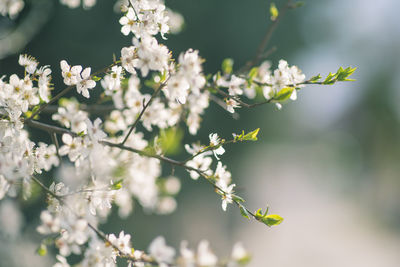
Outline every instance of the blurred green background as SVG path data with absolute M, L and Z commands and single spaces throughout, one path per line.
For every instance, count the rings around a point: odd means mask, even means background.
M 205 182 L 191 180 L 185 172 L 176 170 L 184 186 L 178 200 L 178 210 L 170 216 L 158 216 L 146 214 L 138 206 L 128 219 L 122 221 L 115 216 L 101 228 L 106 232 L 118 232 L 122 229 L 130 233 L 135 247 L 145 248 L 156 235 L 164 235 L 168 243 L 178 248 L 180 240 L 188 240 L 193 248 L 202 239 L 210 239 L 213 249 L 220 255 L 229 255 L 233 242 L 241 240 L 254 256 L 250 266 L 344 267 L 357 266 L 398 267 L 400 260 L 400 163 L 399 125 L 400 113 L 400 21 L 398 14 L 400 2 L 395 0 L 370 1 L 356 0 L 333 0 L 329 1 L 307 0 L 304 7 L 289 12 L 279 26 L 270 43 L 278 49 L 269 59 L 276 65 L 279 59 L 284 59 L 302 69 L 308 77 L 319 73 L 325 75 L 341 66 L 359 67 L 354 76 L 357 82 L 325 86 L 309 86 L 300 92 L 298 101 L 285 105 L 279 113 L 271 104 L 249 110 L 241 109 L 237 120 L 214 104 L 207 110 L 198 139 L 206 143 L 209 133 L 216 132 L 227 139 L 233 133 L 261 128 L 258 142 L 228 146 L 222 160 L 232 172 L 238 193 L 247 200 L 247 206 L 254 209 L 269 204 L 271 212 L 281 214 L 286 219 L 280 226 L 270 229 L 253 221 L 246 221 L 234 206 L 230 206 L 225 214 L 221 209 L 219 198 Z M 129 45 L 132 39 L 120 34 L 119 15 L 113 12 L 114 1 L 99 0 L 97 5 L 90 10 L 72 10 L 52 0 L 31 0 L 15 22 L 0 16 L 0 74 L 22 73 L 22 69 L 17 65 L 18 53 L 27 53 L 38 58 L 41 64 L 51 65 L 56 91 L 63 87 L 58 63 L 64 58 L 70 63 L 100 69 L 111 62 L 113 53 L 119 55 L 121 47 Z M 204 65 L 205 73 L 213 73 L 218 70 L 223 59 L 229 57 L 234 58 L 237 69 L 252 57 L 269 23 L 268 7 L 271 1 L 261 0 L 167 0 L 166 5 L 184 15 L 186 29 L 179 35 L 169 35 L 166 43 L 175 56 L 189 48 L 200 49 L 200 55 L 207 60 Z M 37 261 L 38 266 L 50 266 L 54 260 L 50 257 L 41 258 L 34 256 L 35 240 L 41 238 L 33 232 L 39 221 L 40 200 L 35 203 L 17 203 L 23 210 L 20 234 L 12 236 L 4 232 L 0 237 L 0 266 L 28 266 Z M 17 247 L 24 248 L 23 256 L 9 253 Z M 5 217 L 4 208 L 0 214 L 0 223 Z M 25 41 L 27 45 L 20 50 L 17 46 Z M 185 142 L 197 140 L 187 135 Z M 276 1 L 278 8 L 286 1 Z M 17 49 L 8 55 L 9 48 Z

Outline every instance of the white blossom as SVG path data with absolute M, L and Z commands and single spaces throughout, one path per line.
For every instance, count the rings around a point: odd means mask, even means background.
M 115 246 L 123 253 L 128 254 L 128 255 L 131 254 L 131 249 L 130 240 L 131 236 L 129 234 L 125 234 L 124 231 L 121 231 L 118 238 L 113 234 L 108 235 L 108 241 Z
M 81 76 L 80 82 L 77 85 L 77 92 L 83 95 L 84 97 L 89 98 L 89 93 L 88 89 L 91 89 L 95 87 L 96 86 L 96 82 L 90 79 L 91 78 L 90 74 L 91 70 L 90 66 L 89 68 L 86 68 L 82 71 Z
M 37 168 L 40 173 L 41 168 L 42 169 L 46 170 L 44 171 L 49 171 L 52 167 L 53 166 L 58 166 L 59 164 L 59 159 L 57 155 L 57 150 L 54 144 L 50 145 L 40 142 L 38 147 L 36 148 L 35 153 L 36 151 L 37 164 Z
M 21 12 L 24 7 L 24 1 L 20 0 L 4 0 L 0 1 L 0 14 L 4 16 L 8 15 L 11 17 L 9 18 L 14 18 Z
M 19 57 L 18 64 L 24 67 L 27 73 L 32 74 L 35 72 L 38 65 L 38 63 L 35 58 L 34 58 L 30 56 L 25 54 L 26 55 L 20 55 Z
M 161 264 L 164 263 L 170 264 L 172 263 L 175 256 L 175 249 L 166 245 L 166 243 L 164 237 L 160 236 L 158 236 L 153 240 L 149 246 L 149 250 L 148 248 L 150 254 L 157 262 Z
M 210 145 L 213 149 L 214 156 L 219 160 L 219 158 L 218 156 L 223 154 L 225 153 L 225 149 L 222 146 L 222 142 L 217 133 L 211 133 L 210 135 L 209 133 Z M 215 147 L 217 148 L 214 148 Z
M 170 33 L 174 34 L 178 34 L 182 29 L 184 25 L 184 20 L 183 16 L 179 13 L 171 10 L 172 9 L 168 9 L 166 10 L 167 14 L 168 18 L 169 18 L 168 23 Z
M 81 155 L 83 147 L 82 146 L 82 138 L 80 137 L 72 137 L 71 135 L 67 134 L 63 134 L 62 139 L 65 145 L 62 146 L 59 151 L 60 155 L 68 155 L 69 159 L 73 162 L 75 162 Z
M 219 179 L 216 184 L 219 188 L 219 190 L 221 190 L 222 205 L 222 209 L 225 211 L 226 211 L 228 202 L 229 203 L 233 203 L 233 198 L 232 193 L 234 192 L 233 189 L 235 186 L 235 184 L 232 184 L 228 185 L 224 180 L 220 179 Z
M 39 79 L 38 77 L 39 94 L 41 99 L 46 102 L 49 102 L 49 98 L 51 87 L 50 85 L 51 77 L 50 75 L 52 71 L 51 70 L 49 67 L 50 66 L 43 66 L 36 70 L 36 75 L 38 75 Z
M 93 123 L 88 119 L 85 120 L 87 131 L 87 133 L 89 137 L 93 142 L 97 142 L 107 137 L 107 135 L 101 130 L 100 126 L 102 122 L 100 118 L 97 118 Z
M 269 84 L 262 87 L 264 96 L 267 100 L 270 99 L 277 93 L 284 88 L 288 87 L 296 87 L 300 88 L 305 86 L 300 84 L 305 80 L 305 76 L 300 69 L 295 66 L 289 67 L 288 63 L 284 60 L 280 60 L 278 67 L 272 74 L 267 68 L 270 66 L 269 63 L 263 63 L 264 65 L 262 70 L 259 74 L 260 78 L 260 82 L 264 83 Z M 295 88 L 294 89 L 290 97 L 291 100 L 297 100 L 297 92 Z M 277 103 L 278 110 L 282 106 L 278 103 Z
M 62 75 L 64 79 L 64 83 L 69 86 L 78 84 L 79 81 L 80 83 L 81 78 L 80 74 L 82 70 L 82 66 L 78 65 L 74 66 L 71 67 L 65 60 L 63 60 L 60 62 L 60 66 L 62 71 Z
M 58 261 L 57 263 L 52 266 L 54 267 L 70 267 L 70 266 L 67 261 L 66 258 L 60 255 L 57 255 L 56 257 Z
M 203 240 L 199 243 L 197 251 L 197 264 L 200 266 L 214 266 L 217 264 L 218 260 L 217 256 L 212 252 L 209 246 L 209 242 L 207 240 Z
M 227 108 L 227 111 L 231 113 L 233 113 L 236 111 L 233 109 L 241 107 L 240 106 L 240 104 L 233 98 L 226 98 L 225 100 Z
M 157 213 L 160 214 L 170 214 L 176 210 L 177 204 L 175 198 L 167 196 L 168 197 L 164 197 L 160 198 L 157 204 Z
M 136 27 L 137 19 L 134 9 L 130 7 L 125 15 L 126 16 L 121 17 L 121 18 L 119 21 L 119 22 L 122 26 L 121 31 L 124 35 L 128 35 L 130 32 L 134 32 Z
M 81 0 L 60 0 L 60 3 L 65 5 L 69 7 L 70 8 L 76 8 L 80 6 L 81 2 Z M 97 0 L 82 0 L 82 2 L 83 8 L 88 9 L 92 7 L 96 4 Z
M 188 267 L 195 267 L 196 265 L 195 253 L 191 250 L 188 247 L 188 242 L 185 240 L 181 242 L 180 247 L 180 255 L 181 255 L 179 259 L 179 266 Z
M 248 251 L 246 250 L 241 242 L 236 242 L 232 248 L 231 257 L 234 261 L 239 262 L 249 257 L 250 256 Z
M 43 224 L 38 227 L 37 226 L 37 231 L 42 234 L 49 234 L 58 232 L 60 229 L 60 219 L 57 217 L 52 215 L 49 211 L 45 210 L 46 211 L 42 211 L 40 216 L 42 223 Z

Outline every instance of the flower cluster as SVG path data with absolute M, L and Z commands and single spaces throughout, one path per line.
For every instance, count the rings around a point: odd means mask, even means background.
M 36 144 L 29 139 L 27 131 L 23 127 L 21 119 L 24 114 L 30 114 L 30 109 L 39 104 L 40 101 L 47 102 L 50 91 L 51 71 L 48 66 L 43 66 L 38 69 L 38 62 L 33 58 L 26 55 L 20 55 L 18 63 L 25 68 L 25 76 L 22 80 L 15 74 L 11 75 L 8 82 L 4 81 L 4 75 L 0 80 L 0 168 L 0 200 L 8 191 L 11 195 L 15 195 L 17 188 L 13 188 L 19 183 L 20 178 L 26 184 L 25 191 L 29 196 L 29 183 L 31 175 L 35 172 L 40 173 L 43 169 L 47 171 L 53 166 L 58 166 L 59 162 L 54 145 L 49 145 L 42 143 Z
M 268 101 L 275 102 L 278 109 L 282 108 L 281 102 L 282 102 L 290 98 L 293 101 L 297 99 L 297 91 L 304 86 L 305 76 L 297 66 L 293 66 L 289 67 L 288 63 L 284 60 L 280 60 L 279 63 L 278 68 L 271 72 L 271 63 L 268 61 L 263 62 L 260 66 L 252 69 L 248 76 L 241 77 L 234 74 L 226 74 L 222 76 L 218 73 L 214 78 L 215 85 L 222 88 L 227 88 L 228 92 L 225 99 L 226 107 L 227 111 L 234 113 L 236 108 L 240 108 L 241 104 L 239 98 L 243 95 L 250 99 L 254 99 L 257 94 L 257 91 L 261 91 L 265 100 Z M 289 88 L 291 89 L 284 92 L 284 89 Z
M 231 184 L 231 173 L 226 170 L 226 166 L 220 161 L 219 156 L 225 153 L 225 150 L 222 146 L 224 141 L 219 138 L 218 134 L 214 133 L 209 135 L 210 142 L 209 146 L 201 146 L 197 144 L 192 144 L 192 146 L 186 145 L 185 147 L 187 152 L 192 155 L 191 159 L 185 164 L 193 169 L 188 170 L 192 179 L 196 180 L 202 175 L 209 177 L 215 182 L 215 186 L 218 192 L 222 198 L 222 209 L 226 211 L 228 203 L 233 203 L 233 189 L 235 186 L 235 184 Z M 210 168 L 212 162 L 212 157 L 209 156 L 213 153 L 218 162 L 216 169 L 213 173 Z
M 103 192 L 112 181 L 122 180 L 120 189 L 115 199 L 115 203 L 120 207 L 120 216 L 127 216 L 132 210 L 132 202 L 131 198 L 135 197 L 145 209 L 154 210 L 160 213 L 168 213 L 173 211 L 176 206 L 175 200 L 170 197 L 174 195 L 178 192 L 166 192 L 160 188 L 159 178 L 161 174 L 161 166 L 159 160 L 153 158 L 145 157 L 121 151 L 116 148 L 104 147 L 101 142 L 105 140 L 116 143 L 121 142 L 122 136 L 109 138 L 101 129 L 101 121 L 98 117 L 92 124 L 88 117 L 88 113 L 81 111 L 77 102 L 72 100 L 64 100 L 59 108 L 57 113 L 53 115 L 53 119 L 57 120 L 77 135 L 65 134 L 62 137 L 64 145 L 60 147 L 59 154 L 68 156 L 69 160 L 75 164 L 76 173 L 87 173 L 86 180 L 81 180 L 80 190 L 92 190 L 91 201 L 95 200 L 97 195 L 106 199 L 108 198 L 106 193 L 102 193 L 96 192 L 96 188 L 102 188 Z M 143 138 L 143 134 L 139 132 L 132 134 L 126 142 L 126 145 L 133 148 L 143 150 L 150 144 Z M 106 121 L 106 128 L 111 132 L 120 129 L 127 131 L 127 125 L 121 117 L 115 121 L 111 119 Z M 89 188 L 86 184 L 88 178 L 94 184 Z M 104 208 L 108 209 L 112 206 L 108 205 Z M 168 180 L 173 178 L 168 179 L 164 178 L 162 180 Z M 114 111 L 113 114 L 119 113 Z
M 125 15 L 120 19 L 120 23 L 122 26 L 121 31 L 124 35 L 128 35 L 131 31 L 138 39 L 144 36 L 157 35 L 159 32 L 163 37 L 169 31 L 169 27 L 168 22 L 169 18 L 167 15 L 166 8 L 162 0 L 140 0 L 138 1 L 129 1 L 128 3 L 129 5 L 128 10 Z
M 62 71 L 62 75 L 64 79 L 64 83 L 69 86 L 73 86 L 76 85 L 77 91 L 79 93 L 83 95 L 84 97 L 89 98 L 89 93 L 88 89 L 93 89 L 96 85 L 95 81 L 92 80 L 90 75 L 91 69 L 90 67 L 86 68 L 82 71 L 82 66 L 78 65 L 74 66 L 70 66 L 65 60 L 60 61 L 60 66 Z
M 127 71 L 133 74 L 136 74 L 136 69 L 140 69 L 142 77 L 146 77 L 150 71 L 156 71 L 163 72 L 167 70 L 170 57 L 169 52 L 166 46 L 157 43 L 157 39 L 151 36 L 145 35 L 141 39 L 133 38 L 133 46 L 127 47 L 122 48 L 121 53 L 121 57 L 122 65 L 125 69 Z
M 260 68 L 259 77 L 258 81 L 267 85 L 262 86 L 264 96 L 266 99 L 270 99 L 280 91 L 284 88 L 291 86 L 292 87 L 296 87 L 300 88 L 305 86 L 300 83 L 305 82 L 305 76 L 297 66 L 293 66 L 289 67 L 288 63 L 284 60 L 279 61 L 278 69 L 274 70 L 273 73 L 270 72 L 268 66 L 269 66 L 269 62 L 264 63 Z M 290 96 L 291 100 L 297 100 L 297 91 L 295 89 Z

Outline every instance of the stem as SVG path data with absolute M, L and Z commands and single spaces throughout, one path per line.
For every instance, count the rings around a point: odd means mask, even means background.
M 80 104 L 79 107 L 82 110 L 87 112 L 91 114 L 100 115 L 108 114 L 109 113 L 114 110 L 117 110 L 114 105 L 101 105 L 97 104 L 91 105 Z M 58 112 L 58 106 L 56 105 L 49 105 L 43 109 L 42 112 L 42 113 L 53 114 Z
M 158 94 L 162 88 L 163 87 L 164 87 L 167 82 L 169 78 L 169 76 L 164 82 L 160 84 L 158 88 L 154 91 L 151 97 L 147 103 L 145 104 L 144 105 L 142 110 L 139 115 L 131 126 L 128 133 L 127 134 L 124 139 L 121 143 L 121 145 L 124 145 L 133 131 L 147 109 L 154 99 Z
M 201 150 L 188 158 L 182 162 L 186 162 L 185 163 L 206 152 L 214 150 L 218 148 L 223 145 L 228 144 L 229 144 L 233 143 L 238 142 L 233 139 L 231 140 L 222 142 L 219 144 L 215 146 L 209 146 L 202 150 Z
M 56 152 L 60 163 L 60 166 L 62 166 L 62 159 L 60 154 L 59 153 L 59 143 L 57 137 L 57 133 L 55 132 L 49 133 L 51 136 L 53 142 L 56 148 Z
M 50 133 L 67 134 L 71 135 L 75 137 L 79 135 L 67 129 L 51 125 L 47 124 L 34 120 L 25 120 L 24 123 L 29 126 L 46 131 Z
M 252 104 L 249 104 L 243 101 L 238 98 L 234 98 L 238 103 L 244 107 L 249 108 L 253 108 L 257 106 L 263 105 L 271 102 L 274 99 L 269 99 L 264 101 Z M 225 92 L 217 87 L 214 87 L 215 90 L 221 95 L 227 98 L 232 98 L 234 97 L 230 95 Z
M 267 29 L 267 30 L 261 42 L 258 47 L 255 55 L 253 59 L 247 63 L 246 64 L 244 68 L 246 70 L 250 68 L 255 65 L 257 65 L 263 56 L 265 50 L 271 38 L 279 23 L 289 9 L 292 8 L 291 1 L 292 0 L 288 0 L 286 4 L 284 6 L 282 10 L 279 14 L 275 21 L 274 20 Z

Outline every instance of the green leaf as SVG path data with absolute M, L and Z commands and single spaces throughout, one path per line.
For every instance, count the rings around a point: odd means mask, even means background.
M 278 18 L 279 14 L 279 12 L 275 4 L 273 3 L 271 3 L 270 8 L 270 18 L 273 22 L 274 21 Z
M 37 254 L 41 256 L 45 256 L 47 253 L 47 247 L 43 244 L 41 244 L 37 250 L 36 249 Z
M 69 99 L 65 98 L 61 98 L 58 100 L 58 104 L 61 106 L 65 106 L 71 101 Z
M 166 80 L 168 72 L 167 71 L 163 71 L 160 76 L 160 83 L 162 83 Z
M 292 93 L 295 88 L 291 87 L 287 87 L 282 89 L 277 93 L 276 93 L 273 99 L 277 101 L 284 101 L 289 99 Z
M 219 93 L 218 92 L 216 89 L 217 88 L 212 87 L 208 87 L 207 89 L 210 93 L 215 94 Z
M 258 74 L 259 68 L 257 67 L 253 67 L 250 71 L 248 75 L 251 80 L 253 80 Z
M 255 214 L 256 218 L 262 218 L 263 216 L 262 209 L 261 208 L 257 210 Z
M 334 84 L 335 83 L 335 79 L 336 73 L 332 74 L 331 71 L 323 82 L 323 84 L 328 85 Z
M 129 78 L 125 78 L 121 80 L 121 88 L 124 90 L 128 89 L 129 85 Z
M 261 218 L 261 221 L 265 224 L 270 227 L 275 225 L 279 225 L 283 220 L 284 219 L 280 216 L 275 214 L 270 214 L 272 215 L 267 215 Z
M 122 188 L 122 185 L 123 179 L 121 179 L 112 184 L 111 189 L 114 190 L 118 190 Z
M 94 75 L 93 77 L 92 75 L 92 80 L 96 82 L 100 81 L 102 79 L 99 77 Z
M 116 178 L 124 177 L 126 174 L 126 169 L 123 165 L 119 165 L 115 167 L 112 172 L 113 177 Z
M 235 143 L 237 141 L 258 141 L 257 136 L 259 132 L 260 128 L 258 128 L 253 131 L 246 134 L 245 134 L 243 130 L 241 134 L 233 134 Z
M 181 148 L 181 142 L 183 138 L 183 131 L 179 128 L 172 127 L 174 128 L 170 128 L 163 130 L 161 130 L 160 135 L 160 143 L 162 150 L 165 154 L 166 155 L 175 155 L 179 153 Z
M 349 67 L 345 69 L 344 69 L 341 67 L 340 67 L 337 73 L 337 80 L 340 81 L 356 81 L 352 79 L 346 79 L 353 74 L 356 69 L 357 68 L 353 68 Z
M 238 262 L 239 264 L 245 266 L 243 265 L 247 265 L 251 260 L 251 256 L 249 255 L 247 255 L 238 260 Z
M 223 60 L 222 65 L 222 69 L 223 73 L 227 74 L 231 74 L 233 70 L 233 66 L 234 62 L 233 59 L 229 58 L 227 58 Z
M 237 134 L 233 133 L 234 140 L 235 142 L 237 141 L 241 141 L 243 140 L 243 136 L 246 134 L 244 132 L 243 129 L 241 134 Z
M 257 139 L 258 141 L 257 136 L 259 132 L 260 128 L 257 128 L 257 129 L 251 132 L 250 132 L 243 136 L 242 140 L 253 141 L 257 141 Z
M 250 215 L 246 209 L 246 208 L 241 205 L 238 207 L 240 208 L 240 212 L 242 216 L 248 219 L 250 219 Z
M 149 79 L 144 81 L 144 85 L 149 88 L 155 88 L 156 84 L 153 79 Z
M 319 75 L 314 76 L 309 79 L 309 82 L 314 83 L 318 82 L 321 78 L 322 78 L 320 74 L 317 74 Z
M 348 79 L 348 77 L 352 75 L 356 69 L 357 68 L 348 67 L 345 69 L 344 69 L 341 67 L 340 66 L 336 73 L 329 73 L 325 80 L 322 83 L 326 85 L 331 85 L 337 82 L 338 81 L 356 81 L 353 79 Z
M 241 197 L 237 195 L 233 194 L 232 195 L 233 200 L 235 200 L 237 202 L 245 202 L 245 200 Z

